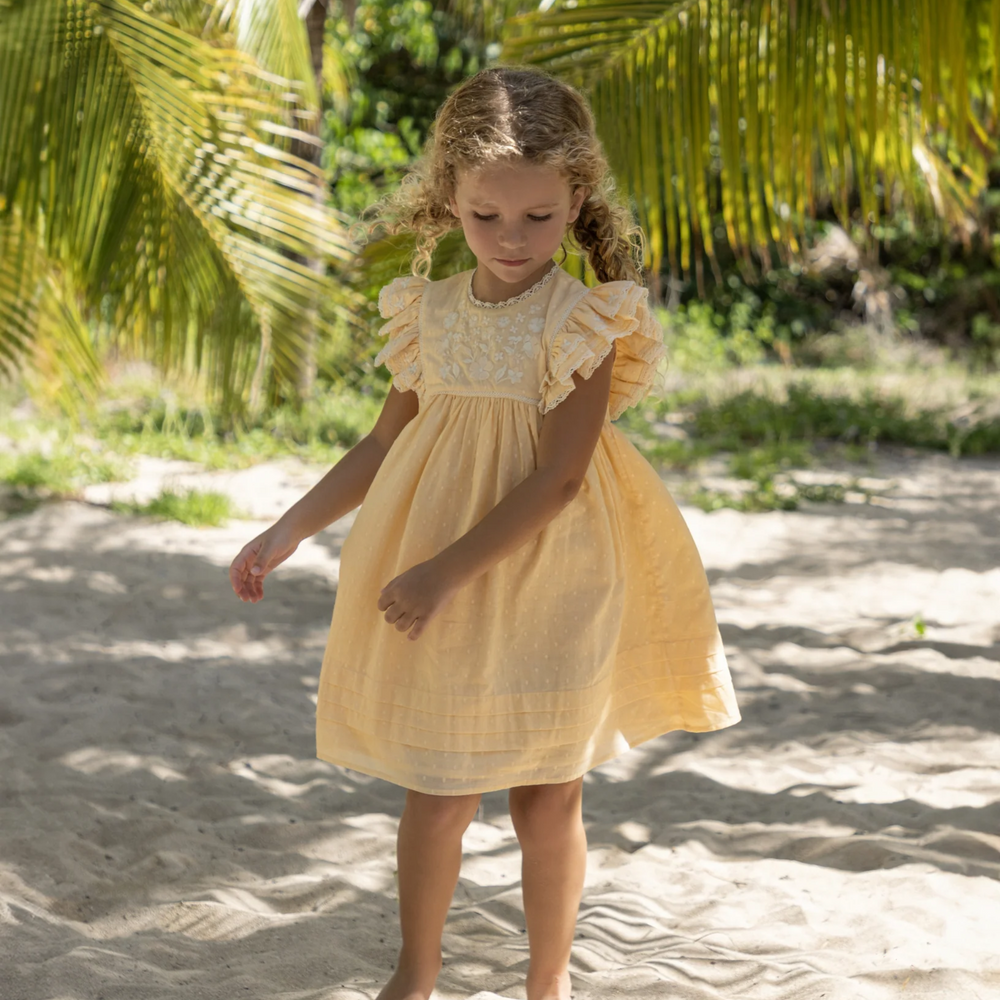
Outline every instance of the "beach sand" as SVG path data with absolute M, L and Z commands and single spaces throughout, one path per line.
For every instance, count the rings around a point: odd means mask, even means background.
M 396 959 L 395 835 L 404 789 L 318 761 L 314 755 L 314 694 L 337 585 L 338 555 L 353 514 L 310 540 L 266 582 L 264 602 L 243 605 L 230 590 L 226 569 L 240 547 L 318 480 L 325 470 L 275 462 L 238 473 L 202 473 L 181 463 L 143 459 L 134 483 L 88 488 L 86 502 L 56 502 L 0 523 L 0 954 L 0 1000 L 360 1000 L 375 997 Z M 575 997 L 698 1000 L 997 1000 L 1000 982 L 1000 462 L 898 455 L 881 458 L 878 473 L 896 483 L 879 505 L 844 504 L 757 515 L 684 509 L 708 570 L 744 720 L 717 734 L 665 734 L 586 775 L 583 806 L 589 844 L 588 871 L 571 965 Z M 445 931 L 439 1000 L 523 998 L 528 954 L 520 890 L 520 856 L 502 792 L 492 792 L 465 835 L 462 871 Z M 94 504 L 115 495 L 153 496 L 164 481 L 225 489 L 253 517 L 211 530 L 118 515 Z

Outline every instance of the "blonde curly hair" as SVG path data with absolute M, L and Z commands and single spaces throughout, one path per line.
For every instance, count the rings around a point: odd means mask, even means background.
M 612 177 L 586 101 L 574 88 L 534 68 L 502 67 L 483 70 L 463 83 L 440 107 L 420 158 L 397 190 L 367 210 L 361 228 L 369 237 L 379 227 L 390 234 L 413 232 L 416 240 L 411 272 L 423 277 L 429 276 L 432 254 L 440 238 L 461 224 L 449 209 L 449 197 L 455 192 L 456 170 L 522 158 L 530 163 L 555 167 L 567 178 L 572 192 L 582 186 L 590 190 L 571 229 L 573 240 L 585 254 L 599 282 L 627 279 L 644 285 L 641 266 L 644 236 L 626 208 L 614 200 Z

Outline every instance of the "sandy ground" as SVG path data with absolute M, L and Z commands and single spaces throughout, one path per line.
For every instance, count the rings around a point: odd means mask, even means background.
M 847 505 L 761 515 L 685 510 L 710 575 L 745 721 L 713 735 L 666 734 L 587 774 L 583 794 L 590 860 L 572 962 L 575 997 L 776 1000 L 1000 999 L 1000 522 L 1000 462 L 884 457 L 878 472 L 897 483 L 881 506 Z M 372 999 L 390 972 L 398 950 L 393 846 L 404 790 L 314 759 L 314 696 L 349 516 L 305 544 L 268 582 L 263 603 L 243 606 L 229 590 L 225 570 L 240 546 L 319 478 L 324 470 L 275 463 L 235 474 L 199 475 L 183 464 L 144 460 L 132 485 L 90 489 L 87 499 L 100 502 L 114 492 L 150 495 L 165 481 L 227 489 L 254 519 L 206 530 L 119 516 L 88 502 L 57 503 L 0 524 L 0 1000 L 307 1000 Z M 502 792 L 496 792 L 466 833 L 463 868 L 445 933 L 440 1000 L 499 995 L 521 999 L 528 955 L 519 883 L 520 857 Z

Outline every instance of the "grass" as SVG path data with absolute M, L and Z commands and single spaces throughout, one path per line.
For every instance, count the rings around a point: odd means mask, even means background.
M 845 334 L 844 343 L 859 355 L 852 363 L 805 368 L 760 363 L 745 344 L 718 345 L 702 327 L 666 327 L 671 358 L 667 392 L 627 411 L 616 423 L 655 467 L 688 477 L 680 492 L 707 511 L 728 507 L 744 511 L 787 510 L 808 502 L 867 502 L 874 496 L 850 474 L 802 476 L 802 470 L 849 464 L 871 467 L 879 448 L 889 445 L 949 452 L 952 456 L 1000 454 L 1000 376 L 979 373 L 919 346 L 886 345 L 865 330 Z M 374 425 L 387 386 L 374 380 L 351 392 L 321 386 L 316 398 L 299 409 L 278 408 L 233 433 L 225 433 L 215 412 L 184 386 L 148 378 L 115 383 L 109 397 L 75 429 L 58 418 L 27 414 L 0 420 L 0 484 L 8 487 L 8 509 L 25 509 L 45 499 L 74 496 L 87 484 L 129 478 L 132 457 L 141 454 L 196 462 L 208 469 L 237 469 L 286 456 L 331 466 Z M 150 505 L 119 505 L 117 509 L 205 524 L 227 517 L 221 501 L 165 492 Z M 705 470 L 723 463 L 726 473 L 725 488 L 705 485 Z
M 72 439 L 65 435 L 59 438 L 29 445 L 29 450 L 0 450 L 0 484 L 4 487 L 2 509 L 9 513 L 21 513 L 29 511 L 45 500 L 79 498 L 84 487 L 91 484 L 128 480 L 132 474 L 131 462 L 121 456 L 82 447 L 74 447 Z
M 72 452 L 67 449 L 62 449 L 51 455 L 34 452 L 13 456 L 0 454 L 0 482 L 16 490 L 40 492 L 62 496 L 74 495 L 83 485 L 124 480 L 130 476 L 130 468 L 120 457 L 97 454 L 87 451 Z
M 135 455 L 195 462 L 210 470 L 242 469 L 267 460 L 292 457 L 311 463 L 333 465 L 374 425 L 384 395 L 377 386 L 362 385 L 360 391 L 337 394 L 320 390 L 316 399 L 299 409 L 278 408 L 232 434 L 224 432 L 217 414 L 187 387 L 146 378 L 118 382 L 106 399 L 76 426 L 58 415 L 37 413 L 9 388 L 0 391 L 0 412 L 11 414 L 0 421 L 0 516 L 28 512 L 44 501 L 81 497 L 83 488 L 91 484 L 132 479 Z M 217 524 L 237 515 L 223 494 L 190 492 L 179 494 L 166 490 L 149 505 L 121 503 L 112 505 L 118 512 L 171 518 L 190 524 Z
M 242 512 L 237 509 L 228 495 L 213 491 L 202 491 L 191 489 L 181 493 L 166 489 L 147 503 L 113 501 L 110 505 L 111 509 L 119 513 L 153 517 L 165 520 L 174 520 L 188 525 L 216 527 L 223 525 L 229 519 L 242 516 Z
M 764 395 L 750 388 L 712 405 L 703 405 L 694 412 L 693 430 L 696 438 L 713 440 L 720 448 L 733 449 L 748 445 L 806 443 L 821 440 L 845 444 L 869 445 L 887 443 L 947 451 L 955 457 L 1000 452 L 1000 420 L 985 402 L 975 414 L 953 414 L 945 406 L 914 411 L 902 395 L 886 393 L 870 385 L 863 388 L 859 399 L 845 394 L 824 395 L 808 377 L 789 382 L 783 398 Z
M 718 366 L 707 372 L 671 371 L 670 391 L 624 414 L 618 423 L 654 467 L 687 473 L 691 480 L 681 489 L 689 501 L 708 511 L 728 507 L 743 511 L 789 510 L 805 502 L 870 502 L 874 493 L 858 485 L 857 477 L 826 482 L 803 482 L 795 472 L 820 464 L 859 463 L 870 467 L 880 447 L 888 445 L 947 452 L 953 456 L 1000 454 L 1000 377 L 971 374 L 957 364 L 860 370 L 839 368 L 806 370 L 778 365 L 758 365 L 741 368 Z M 714 489 L 697 483 L 708 457 L 724 458 L 732 488 Z
M 333 465 L 374 425 L 385 395 L 378 386 L 364 385 L 360 391 L 336 392 L 320 389 L 315 398 L 298 410 L 288 406 L 275 409 L 233 433 L 224 431 L 218 414 L 200 402 L 194 393 L 156 384 L 140 384 L 127 389 L 88 418 L 90 431 L 111 449 L 122 454 L 144 454 L 157 457 L 193 461 L 213 470 L 246 468 L 263 461 L 290 456 L 306 462 Z

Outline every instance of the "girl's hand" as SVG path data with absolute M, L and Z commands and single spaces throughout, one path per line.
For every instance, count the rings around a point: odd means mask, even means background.
M 394 625 L 400 631 L 410 630 L 407 637 L 412 640 L 417 639 L 429 621 L 445 608 L 455 594 L 461 587 L 461 583 L 448 575 L 432 560 L 417 564 L 393 579 L 382 590 L 377 605 L 387 622 Z
M 229 571 L 229 578 L 235 593 L 242 601 L 255 603 L 263 598 L 263 582 L 266 575 L 293 554 L 299 542 L 291 536 L 285 526 L 279 521 L 246 545 L 232 562 Z

